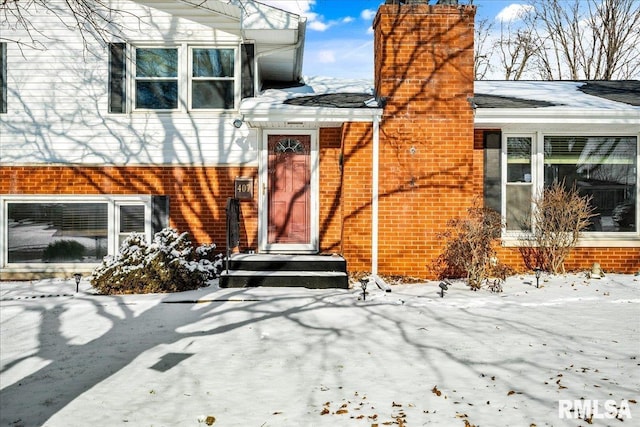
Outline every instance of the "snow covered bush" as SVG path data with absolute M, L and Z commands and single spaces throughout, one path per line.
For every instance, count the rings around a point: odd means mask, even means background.
M 133 233 L 124 240 L 117 255 L 105 258 L 100 266 L 95 269 L 91 278 L 91 285 L 103 294 L 153 293 L 160 292 L 175 292 L 196 289 L 205 285 L 208 280 L 215 278 L 222 265 L 222 255 L 214 255 L 215 245 L 205 245 L 194 249 L 187 233 L 178 234 L 175 229 L 166 228 L 155 234 L 153 241 L 149 244 L 141 233 Z
M 495 246 L 501 234 L 502 219 L 499 213 L 488 208 L 480 207 L 477 204 L 467 210 L 467 216 L 463 218 L 454 218 L 449 221 L 447 230 L 439 236 L 445 240 L 445 246 L 443 251 L 436 261 L 436 267 L 440 278 L 462 277 L 466 276 L 468 284 L 473 290 L 479 289 L 490 274 L 492 269 L 491 261 L 495 256 Z

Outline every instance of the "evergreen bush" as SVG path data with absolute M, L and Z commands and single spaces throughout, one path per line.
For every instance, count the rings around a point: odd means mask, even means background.
M 187 233 L 178 234 L 174 229 L 166 228 L 155 234 L 153 241 L 149 244 L 141 233 L 133 233 L 126 238 L 115 256 L 105 257 L 101 265 L 94 270 L 91 279 L 92 286 L 103 294 L 120 294 L 143 293 L 177 292 L 196 289 L 205 285 L 207 281 L 215 278 L 222 265 L 222 255 L 214 255 L 215 244 L 194 248 Z
M 54 262 L 67 261 L 82 260 L 85 253 L 85 247 L 80 243 L 74 240 L 58 240 L 51 243 L 44 249 L 42 258 L 44 262 Z

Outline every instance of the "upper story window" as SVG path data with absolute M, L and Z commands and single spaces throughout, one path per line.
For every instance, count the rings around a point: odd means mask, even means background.
M 136 48 L 135 87 L 135 109 L 174 110 L 178 108 L 179 81 L 179 53 L 177 48 Z
M 125 113 L 133 111 L 228 110 L 236 110 L 239 99 L 254 96 L 255 55 L 253 44 L 246 44 L 230 47 L 191 46 L 185 43 L 172 46 L 132 46 L 125 43 L 109 43 L 109 78 L 108 109 L 109 113 Z
M 235 49 L 202 48 L 192 48 L 191 98 L 191 109 L 233 109 L 235 105 Z
M 236 60 L 237 48 L 190 47 L 184 45 L 175 47 L 136 47 L 134 58 L 134 110 L 161 110 L 172 111 L 181 109 L 183 100 L 189 110 L 235 109 L 237 95 Z

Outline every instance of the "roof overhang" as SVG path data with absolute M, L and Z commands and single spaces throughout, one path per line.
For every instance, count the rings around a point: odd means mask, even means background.
M 640 109 L 632 107 L 628 109 L 573 109 L 549 107 L 550 108 L 525 108 L 509 109 L 491 108 L 487 109 L 479 108 L 475 110 L 474 124 L 476 128 L 517 128 L 521 129 L 534 128 L 538 129 L 542 127 L 556 131 L 560 129 L 569 131 L 579 129 L 585 130 L 602 129 L 614 129 L 618 131 L 636 134 L 640 131 Z
M 338 127 L 347 122 L 372 122 L 378 120 L 382 117 L 383 110 L 379 108 L 330 108 L 314 107 L 308 108 L 293 106 L 284 106 L 284 108 L 276 108 L 268 110 L 241 110 L 244 119 L 250 127 L 259 128 L 298 127 Z

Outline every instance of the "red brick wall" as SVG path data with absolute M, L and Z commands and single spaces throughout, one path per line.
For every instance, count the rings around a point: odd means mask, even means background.
M 188 231 L 196 244 L 215 243 L 221 251 L 225 249 L 226 237 L 225 227 L 226 223 L 225 215 L 226 199 L 234 195 L 233 180 L 239 176 L 253 176 L 257 183 L 257 168 L 219 167 L 110 167 L 52 166 L 42 167 L 27 166 L 23 167 L 0 167 L 0 194 L 88 195 L 110 194 L 115 195 L 135 194 L 140 195 L 168 195 L 170 206 L 170 226 L 175 228 L 180 232 Z M 241 202 L 241 248 L 257 248 L 257 200 Z
M 326 253 L 342 253 L 342 210 L 341 206 L 342 200 L 341 164 L 342 160 L 342 153 L 341 138 L 342 132 L 341 128 L 321 128 L 319 134 L 319 148 L 320 192 L 319 196 L 320 200 L 319 227 L 320 251 Z
M 588 270 L 592 267 L 593 263 L 599 263 L 604 272 L 614 273 L 637 273 L 640 269 L 640 248 L 608 247 L 604 248 L 588 247 L 578 247 L 573 249 L 569 256 L 565 262 L 565 268 L 567 272 Z M 526 266 L 522 255 L 519 248 L 509 247 L 502 247 L 498 249 L 498 257 L 500 261 L 509 265 L 519 271 L 528 271 L 530 266 Z
M 467 99 L 473 95 L 473 22 L 475 6 L 382 5 L 374 22 L 375 43 L 376 92 L 387 100 L 380 128 L 379 229 L 379 273 L 433 278 L 432 262 L 441 253 L 442 243 L 437 235 L 444 230 L 448 220 L 458 215 L 471 205 L 474 195 L 478 193 L 478 167 L 473 145 L 473 111 Z M 345 178 L 345 198 L 348 191 Z M 348 238 L 345 229 L 345 246 Z
M 343 193 L 343 228 L 342 232 L 343 246 L 343 254 L 347 260 L 349 271 L 371 271 L 371 250 L 372 188 L 371 184 L 372 180 L 372 125 L 368 123 L 348 123 L 343 126 L 343 175 L 342 179 Z

